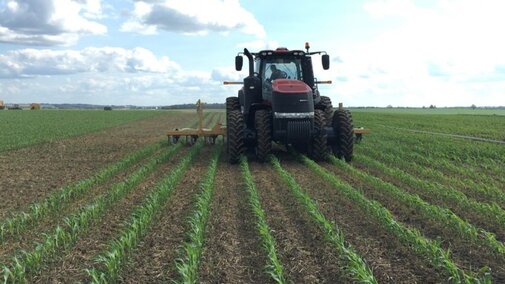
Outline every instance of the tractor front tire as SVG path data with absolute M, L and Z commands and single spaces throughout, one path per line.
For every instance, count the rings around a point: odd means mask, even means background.
M 227 111 L 227 150 L 230 164 L 238 163 L 241 155 L 245 152 L 244 133 L 245 125 L 243 116 L 241 112 L 237 110 Z
M 240 105 L 238 97 L 227 97 L 226 100 L 226 108 L 227 112 L 237 110 L 239 111 L 240 109 Z
M 330 127 L 332 126 L 333 114 L 333 108 L 332 103 L 330 98 L 326 96 L 321 96 L 319 105 L 320 104 L 324 113 L 325 125 L 326 126 Z
M 343 109 L 339 109 L 334 112 L 333 119 L 333 128 L 337 137 L 336 144 L 332 145 L 332 149 L 335 156 L 342 160 L 342 158 L 347 162 L 351 162 L 353 154 L 354 137 L 353 122 L 351 112 Z
M 257 160 L 264 163 L 268 156 L 271 152 L 272 146 L 271 118 L 271 112 L 267 110 L 258 110 L 255 114 L 255 124 L 257 136 L 257 144 L 255 149 Z
M 329 148 L 327 144 L 327 135 L 325 131 L 324 132 L 325 122 L 324 112 L 316 108 L 314 118 L 314 129 L 316 134 L 313 138 L 311 147 L 310 148 L 310 152 L 311 158 L 317 161 L 324 161 L 329 153 Z

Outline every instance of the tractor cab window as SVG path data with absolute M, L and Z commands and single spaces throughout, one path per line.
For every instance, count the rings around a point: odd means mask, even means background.
M 302 74 L 301 63 L 301 59 L 289 58 L 275 58 L 277 59 L 265 60 L 262 65 L 262 69 L 260 73 L 262 78 L 263 84 L 262 83 L 263 89 L 263 98 L 266 100 L 270 100 L 272 91 L 272 81 L 279 79 L 284 79 L 303 80 Z

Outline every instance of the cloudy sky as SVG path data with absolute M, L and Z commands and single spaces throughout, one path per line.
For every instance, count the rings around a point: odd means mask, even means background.
M 326 50 L 331 56 L 331 70 L 323 71 L 316 57 L 316 77 L 321 80 L 333 80 L 333 84 L 320 87 L 322 93 L 331 97 L 335 105 L 338 101 L 351 106 L 419 106 L 434 104 L 438 106 L 505 105 L 505 39 L 503 35 L 505 0 L 370 0 L 340 1 L 199 0 L 0 0 L 0 101 L 21 103 L 39 102 L 52 103 L 70 103 L 160 105 L 195 102 L 199 97 L 208 102 L 224 102 L 225 97 L 236 94 L 238 86 L 222 86 L 222 80 L 238 80 L 244 75 L 234 71 L 234 56 L 245 47 L 254 51 L 281 46 L 291 49 L 303 49 L 304 41 L 310 41 L 313 50 Z

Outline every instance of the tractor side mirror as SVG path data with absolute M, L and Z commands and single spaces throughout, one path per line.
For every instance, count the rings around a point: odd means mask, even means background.
M 243 57 L 239 55 L 238 54 L 235 58 L 235 67 L 236 71 L 241 71 L 243 64 Z
M 322 65 L 324 70 L 328 70 L 330 66 L 330 64 L 329 55 L 327 54 L 323 54 L 321 60 L 322 58 Z

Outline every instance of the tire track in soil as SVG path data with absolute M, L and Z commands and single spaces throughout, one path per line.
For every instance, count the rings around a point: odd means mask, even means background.
M 140 205 L 149 192 L 153 189 L 156 183 L 174 167 L 187 152 L 183 147 L 169 160 L 163 164 L 153 173 L 149 176 L 109 210 L 98 223 L 91 225 L 93 226 L 79 238 L 74 246 L 63 254 L 58 256 L 51 261 L 46 261 L 47 264 L 35 278 L 33 283 L 64 283 L 89 282 L 85 268 L 91 268 L 95 262 L 93 258 L 109 246 L 110 241 L 117 237 L 124 225 L 129 219 L 135 207 Z
M 305 209 L 298 205 L 287 186 L 280 179 L 269 163 L 261 164 L 253 162 L 249 164 L 261 201 L 262 206 L 266 214 L 267 222 L 272 230 L 276 243 L 277 252 L 284 267 L 284 273 L 289 282 L 296 283 L 344 283 L 351 280 L 343 277 L 339 269 L 343 265 L 339 261 L 334 249 L 327 245 L 324 239 L 323 234 L 308 218 L 307 214 L 304 214 Z
M 443 276 L 439 275 L 428 262 L 414 254 L 395 237 L 378 226 L 373 219 L 344 197 L 339 195 L 338 190 L 321 179 L 317 174 L 313 173 L 306 167 L 288 157 L 282 164 L 285 169 L 291 173 L 296 180 L 311 197 L 318 202 L 320 209 L 328 220 L 332 220 L 343 232 L 346 241 L 351 244 L 370 266 L 376 279 L 381 283 L 437 283 L 444 282 Z M 319 165 L 326 166 L 324 162 Z
M 167 283 L 178 277 L 175 270 L 175 259 L 180 257 L 179 249 L 186 237 L 185 233 L 188 227 L 188 219 L 193 209 L 196 196 L 200 189 L 199 184 L 207 169 L 213 150 L 211 146 L 204 146 L 204 147 L 191 166 L 185 173 L 183 178 L 176 187 L 172 193 L 170 198 L 157 219 L 153 221 L 152 226 L 146 237 L 141 242 L 137 249 L 133 254 L 129 264 L 124 270 L 118 282 L 125 283 Z
M 262 251 L 255 223 L 255 219 L 247 202 L 248 198 L 239 164 L 230 165 L 226 159 L 226 155 L 222 155 L 218 168 L 211 210 L 205 236 L 205 243 L 199 270 L 199 283 L 269 283 L 273 281 L 263 272 L 267 261 Z
M 359 187 L 364 189 L 365 194 L 368 198 L 375 199 L 388 208 L 398 221 L 411 227 L 417 228 L 426 237 L 434 240 L 442 238 L 444 240 L 440 245 L 445 249 L 450 249 L 451 255 L 451 259 L 464 270 L 476 272 L 481 268 L 485 266 L 491 267 L 493 280 L 497 283 L 505 283 L 505 259 L 497 256 L 485 247 L 477 245 L 469 241 L 462 238 L 456 233 L 454 233 L 443 224 L 437 222 L 423 217 L 418 214 L 410 207 L 375 190 L 361 181 L 354 180 L 354 183 L 360 185 Z M 358 163 L 354 163 L 355 167 L 371 174 L 383 180 L 410 192 L 415 192 L 415 190 L 409 189 L 410 187 L 391 177 L 382 175 L 381 173 Z M 326 168 L 342 177 L 349 182 L 352 178 L 346 177 L 337 167 L 331 166 Z M 474 225 L 479 225 L 478 223 L 470 222 Z M 453 208 L 447 207 L 450 209 L 454 212 Z
M 31 203 L 40 201 L 45 198 L 47 194 L 69 184 L 91 176 L 105 166 L 148 144 L 154 143 L 166 138 L 165 131 L 183 125 L 189 125 L 194 119 L 193 113 L 169 112 L 168 113 L 87 134 L 67 138 L 0 153 L 0 215 L 0 219 L 9 216 L 9 212 L 23 210 Z

